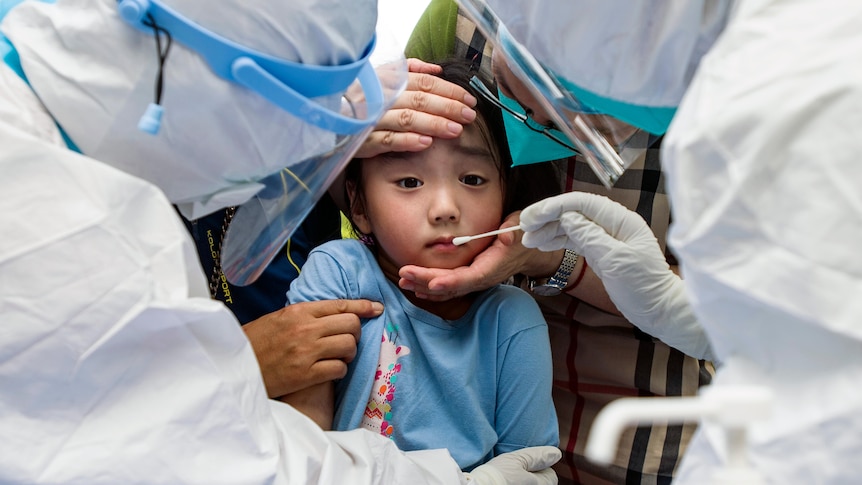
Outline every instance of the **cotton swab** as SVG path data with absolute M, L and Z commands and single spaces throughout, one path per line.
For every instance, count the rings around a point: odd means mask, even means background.
M 511 232 L 521 229 L 520 224 L 515 226 L 509 227 L 476 235 L 470 236 L 466 236 L 456 237 L 452 240 L 452 244 L 458 246 L 466 243 L 472 240 L 480 238 L 492 236 L 504 233 Z

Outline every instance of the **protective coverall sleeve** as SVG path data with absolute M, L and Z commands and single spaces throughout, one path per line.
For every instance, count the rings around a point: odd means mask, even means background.
M 20 132 L 0 122 L 0 167 L 5 175 L 0 182 L 0 223 L 5 229 L 0 242 L 0 390 L 0 483 L 174 484 L 181 483 L 238 484 L 286 483 L 293 484 L 343 483 L 362 484 L 459 484 L 462 480 L 461 472 L 445 450 L 412 454 L 401 453 L 390 441 L 366 432 L 326 433 L 289 406 L 268 400 L 254 353 L 235 318 L 221 303 L 190 295 L 192 288 L 206 286 L 190 239 L 164 194 L 148 183 Z

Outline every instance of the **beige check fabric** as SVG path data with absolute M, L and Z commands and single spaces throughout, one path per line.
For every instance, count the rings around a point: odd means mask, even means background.
M 715 371 L 712 364 L 689 357 L 642 332 L 622 317 L 609 314 L 567 295 L 547 298 L 536 297 L 548 322 L 554 365 L 554 400 L 560 425 L 561 448 L 564 452 L 563 459 L 555 468 L 562 484 L 669 484 L 680 458 L 695 429 L 695 424 L 675 425 L 656 424 L 629 430 L 623 435 L 614 465 L 607 467 L 596 466 L 585 459 L 583 453 L 590 426 L 596 414 L 605 405 L 618 397 L 675 396 L 695 395 L 699 387 L 709 383 Z M 630 167 L 610 191 L 602 185 L 585 162 L 572 158 L 565 162 L 564 191 L 582 191 L 606 195 L 640 214 L 650 225 L 664 249 L 671 212 L 665 195 L 657 147 L 648 150 L 643 158 Z M 668 252 L 669 263 L 676 263 Z
M 642 332 L 623 318 L 609 314 L 567 295 L 537 298 L 549 325 L 554 367 L 554 398 L 560 425 L 561 448 L 565 455 L 555 467 L 562 484 L 669 484 L 686 445 L 695 429 L 694 425 L 668 425 L 660 423 L 628 430 L 623 436 L 615 463 L 608 467 L 594 465 L 582 456 L 590 426 L 597 412 L 610 401 L 622 397 L 665 396 L 688 396 L 696 394 L 698 387 L 709 383 L 714 373 L 713 364 L 689 357 Z M 560 191 L 584 191 L 608 196 L 640 214 L 650 225 L 664 249 L 670 220 L 670 209 L 665 191 L 657 145 L 625 172 L 613 189 L 608 190 L 601 184 L 587 164 L 576 157 L 557 162 L 562 172 Z M 490 48 L 472 23 L 459 14 L 455 29 L 454 56 L 471 60 L 476 68 L 490 80 Z M 673 257 L 668 253 L 669 263 L 675 264 Z

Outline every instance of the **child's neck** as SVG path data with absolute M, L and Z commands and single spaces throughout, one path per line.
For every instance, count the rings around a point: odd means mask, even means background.
M 477 296 L 476 292 L 444 301 L 433 301 L 417 297 L 414 292 L 410 291 L 400 290 L 411 303 L 415 306 L 447 320 L 456 320 L 464 316 L 468 311 Z M 378 252 L 375 257 L 381 270 L 386 278 L 391 281 L 397 286 L 400 278 L 398 273 L 400 268 L 396 267 L 394 263 Z
M 417 297 L 414 292 L 410 291 L 400 290 L 411 303 L 417 307 L 436 315 L 445 320 L 456 320 L 464 316 L 468 311 L 473 303 L 476 299 L 477 293 L 473 293 L 443 301 L 433 301 Z M 396 285 L 398 280 L 395 280 Z

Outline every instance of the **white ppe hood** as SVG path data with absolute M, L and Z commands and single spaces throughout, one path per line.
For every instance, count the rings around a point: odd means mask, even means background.
M 193 140 L 195 126 L 163 126 L 164 145 L 135 130 L 140 111 L 151 99 L 130 72 L 136 62 L 154 64 L 155 58 L 133 49 L 137 32 L 115 18 L 113 1 L 61 1 L 56 5 L 20 4 L 0 24 L 13 37 L 27 72 L 42 100 L 5 64 L 0 64 L 0 209 L 0 434 L 0 483 L 172 484 L 191 483 L 223 484 L 387 483 L 459 484 L 461 471 L 444 449 L 401 454 L 391 440 L 362 430 L 330 434 L 286 404 L 268 400 L 255 355 L 234 315 L 222 303 L 210 299 L 194 245 L 162 190 L 135 174 L 185 196 L 224 184 L 223 173 L 234 164 L 248 172 L 264 160 L 258 152 L 286 136 L 254 131 L 278 109 L 254 100 L 255 109 L 237 104 L 216 105 L 206 89 L 226 89 L 240 97 L 239 91 L 201 73 L 199 95 L 186 86 L 185 98 L 208 110 L 237 110 L 248 117 L 219 123 L 211 112 L 196 113 L 195 124 L 208 127 L 209 139 Z M 350 35 L 348 18 L 368 34 L 373 28 L 373 9 L 361 2 L 230 2 L 235 11 L 204 2 L 196 20 L 213 25 L 219 17 L 247 35 L 237 39 L 263 51 L 287 56 L 290 45 L 264 46 L 274 38 L 304 39 L 315 31 L 314 16 Z M 234 24 L 247 10 L 272 14 L 301 29 L 269 35 L 273 22 L 240 28 Z M 125 156 L 100 161 L 68 151 L 52 118 L 53 113 L 80 146 Z M 223 137 L 255 135 L 234 149 Z M 100 140 L 112 131 L 120 138 L 111 147 Z M 305 43 L 304 47 L 330 51 L 331 45 Z M 109 125 L 114 113 L 129 124 Z M 166 159 L 146 157 L 171 154 L 170 147 L 180 155 Z M 175 71 L 194 69 L 180 65 Z
M 751 428 L 751 461 L 769 483 L 856 483 L 862 475 L 862 392 L 862 267 L 862 164 L 858 163 L 862 147 L 862 88 L 858 58 L 862 48 L 862 3 L 840 1 L 762 0 L 740 2 L 723 35 L 702 62 L 664 142 L 663 153 L 674 217 L 669 239 L 680 258 L 692 305 L 722 362 L 713 385 L 760 385 L 771 389 L 777 398 L 772 418 Z M 713 426 L 705 425 L 682 463 L 679 483 L 703 483 L 723 456 L 722 436 Z
M 236 318 L 221 302 L 210 300 L 192 241 L 162 192 L 148 183 L 66 149 L 52 133 L 41 139 L 0 120 L 0 224 L 4 229 L 0 244 L 0 465 L 0 483 L 93 484 L 290 484 L 325 483 L 380 484 L 411 483 L 433 485 L 459 483 L 460 471 L 445 449 L 401 454 L 391 440 L 364 430 L 325 434 L 318 425 L 284 403 L 268 400 L 255 355 Z M 0 91 L 26 100 L 32 93 L 9 80 L 0 75 Z M 31 133 L 46 133 L 41 114 L 33 111 Z
M 139 31 L 120 19 L 116 0 L 59 0 L 54 4 L 29 2 L 18 6 L 8 14 L 2 28 L 20 54 L 22 66 L 33 88 L 50 113 L 84 154 L 156 184 L 192 218 L 227 206 L 242 204 L 262 187 L 254 182 L 290 165 L 328 151 L 335 144 L 335 135 L 294 117 L 256 93 L 214 75 L 202 57 L 174 40 L 165 65 L 162 104 L 165 110 L 160 133 L 155 136 L 137 130 L 138 121 L 149 103 L 154 101 L 158 61 L 153 33 Z M 204 2 L 189 0 L 165 0 L 166 5 L 210 31 L 259 52 L 290 61 L 316 65 L 339 65 L 361 58 L 373 37 L 376 18 L 376 1 L 366 0 L 353 1 L 348 9 L 338 0 L 223 0 Z M 339 109 L 340 95 L 315 100 Z
M 858 163 L 862 147 L 862 89 L 859 58 L 862 46 L 862 3 L 839 0 L 747 0 L 734 3 L 723 1 L 648 2 L 547 0 L 489 1 L 514 35 L 544 64 L 579 86 L 610 98 L 644 105 L 679 106 L 663 144 L 662 158 L 674 217 L 668 244 L 678 253 L 690 302 L 721 364 L 712 387 L 761 386 L 775 393 L 773 416 L 752 426 L 749 436 L 750 460 L 767 483 L 856 483 L 862 475 L 862 394 L 858 391 L 862 376 L 862 164 Z M 711 484 L 714 472 L 725 465 L 724 436 L 714 423 L 704 422 L 687 450 L 674 483 Z
M 599 96 L 647 107 L 677 107 L 702 56 L 712 44 L 724 25 L 730 0 L 701 0 L 679 1 L 653 0 L 636 1 L 624 0 L 487 0 L 489 4 L 503 21 L 511 34 L 520 42 L 544 65 L 570 82 Z

